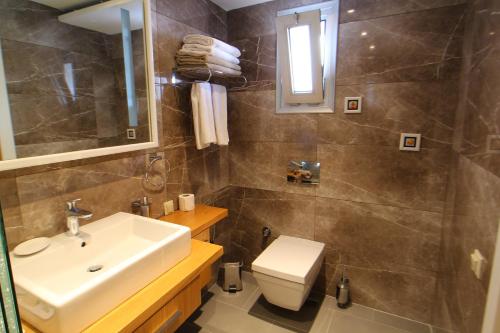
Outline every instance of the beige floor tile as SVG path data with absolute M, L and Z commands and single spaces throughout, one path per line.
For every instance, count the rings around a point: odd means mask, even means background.
M 328 331 L 331 321 L 333 314 L 335 303 L 335 299 L 330 296 L 326 296 L 318 313 L 312 327 L 311 328 L 310 333 L 324 333 Z
M 243 272 L 242 277 L 243 288 L 242 291 L 235 293 L 231 293 L 223 291 L 221 287 L 216 284 L 212 286 L 209 290 L 210 292 L 214 293 L 214 297 L 217 301 L 232 305 L 242 309 L 248 311 L 258 298 L 260 294 L 258 291 L 258 287 L 255 280 L 251 274 L 247 272 Z
M 288 330 L 247 314 L 249 310 L 257 300 L 261 294 L 260 290 L 252 274 L 244 271 L 242 276 L 243 286 L 243 291 L 233 294 L 225 292 L 216 284 L 209 289 L 214 295 L 201 309 L 201 315 L 193 321 L 197 325 L 204 328 L 199 333 L 294 333 Z M 344 310 L 337 307 L 335 298 L 326 295 L 321 308 L 311 329 L 310 333 L 430 333 L 429 326 L 360 305 L 354 304 L 349 308 Z
M 373 319 L 376 322 L 386 324 L 398 328 L 402 329 L 411 333 L 431 333 L 431 328 L 429 325 L 419 322 L 411 320 L 384 312 L 380 311 L 374 310 L 374 314 Z
M 328 333 L 408 333 L 407 331 L 403 330 L 362 318 L 337 311 L 333 311 L 333 314 Z
M 250 315 L 244 310 L 212 299 L 202 307 L 202 314 L 194 322 L 210 332 L 217 333 L 293 333 L 293 332 L 266 322 Z

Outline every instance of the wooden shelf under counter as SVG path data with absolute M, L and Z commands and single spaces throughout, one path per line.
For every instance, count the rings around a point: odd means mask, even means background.
M 200 241 L 193 239 L 190 255 L 135 294 L 83 331 L 85 333 L 122 332 L 156 332 L 162 325 L 169 324 L 165 332 L 173 332 L 201 305 L 201 289 L 209 282 L 211 265 L 222 256 L 224 250 L 221 246 Z M 23 327 L 26 333 L 37 333 L 39 332 L 24 322 Z
M 195 206 L 194 210 L 185 212 L 183 211 L 176 211 L 168 215 L 163 216 L 159 218 L 160 220 L 177 224 L 189 227 L 191 230 L 191 237 L 197 239 L 207 241 L 209 240 L 209 228 L 226 217 L 228 216 L 228 209 L 199 204 Z

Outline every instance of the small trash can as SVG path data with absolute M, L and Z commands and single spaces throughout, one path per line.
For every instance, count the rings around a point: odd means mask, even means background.
M 223 281 L 223 290 L 232 293 L 242 290 L 241 272 L 243 264 L 242 262 L 231 262 L 222 264 L 222 269 L 224 270 Z

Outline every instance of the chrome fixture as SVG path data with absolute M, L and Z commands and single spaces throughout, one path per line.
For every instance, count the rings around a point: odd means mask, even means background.
M 68 232 L 73 236 L 79 236 L 79 219 L 87 220 L 93 217 L 93 213 L 91 212 L 77 207 L 77 202 L 82 200 L 80 199 L 77 199 L 66 202 L 66 213 Z
M 146 217 L 151 217 L 151 204 L 150 199 L 146 196 L 145 195 L 142 199 L 138 199 L 132 202 L 131 207 L 132 205 L 132 213 L 138 215 Z
M 166 176 L 159 172 L 156 171 L 158 180 L 153 182 L 152 175 L 155 173 L 153 168 L 155 163 L 159 161 L 163 160 L 163 157 L 155 153 L 148 156 L 149 161 L 146 167 L 145 173 L 143 177 L 143 181 L 147 188 L 158 191 L 163 189 L 167 181 L 167 178 L 171 168 L 168 159 L 165 159 L 166 163 L 168 167 L 168 170 L 166 170 Z

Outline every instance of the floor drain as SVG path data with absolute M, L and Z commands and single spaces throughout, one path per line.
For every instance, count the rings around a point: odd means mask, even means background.
M 103 267 L 103 265 L 94 265 L 90 266 L 87 270 L 89 272 L 96 272 L 102 269 Z

